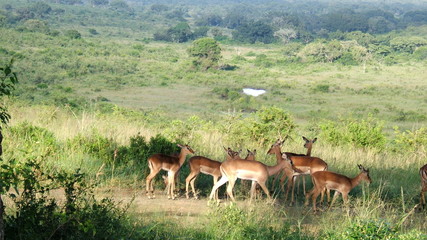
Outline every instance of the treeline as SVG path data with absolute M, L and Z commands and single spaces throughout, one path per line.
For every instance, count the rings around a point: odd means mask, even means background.
M 96 27 L 106 25 L 117 26 L 117 21 L 126 21 L 126 26 L 152 33 L 155 40 L 175 42 L 184 42 L 208 35 L 212 36 L 219 40 L 229 39 L 239 42 L 251 43 L 260 42 L 265 43 L 297 41 L 306 43 L 318 38 L 332 37 L 336 33 L 358 31 L 371 34 L 381 34 L 413 26 L 427 25 L 427 5 L 411 3 L 401 4 L 392 2 L 387 4 L 346 2 L 341 3 L 335 2 L 276 2 L 272 1 L 260 4 L 248 0 L 248 4 L 231 2 L 227 4 L 216 5 L 212 2 L 206 6 L 201 6 L 196 3 L 173 4 L 151 3 L 139 1 L 111 0 L 47 0 L 43 1 L 17 2 L 18 3 L 7 2 L 3 3 L 0 12 L 0 25 L 9 26 L 35 25 L 35 19 L 43 22 L 37 22 L 37 27 L 42 28 L 49 24 L 53 25 L 59 22 Z M 78 5 L 81 7 L 73 11 L 68 5 Z M 71 13 L 80 17 L 74 18 L 67 17 Z

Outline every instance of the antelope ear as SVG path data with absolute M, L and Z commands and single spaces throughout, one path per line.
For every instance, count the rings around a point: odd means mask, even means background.
M 184 148 L 184 146 L 180 144 L 177 144 L 178 147 L 183 148 Z
M 313 143 L 317 141 L 317 137 L 315 138 L 314 138 L 312 142 L 313 142 Z
M 364 170 L 362 165 L 360 164 L 357 165 L 360 170 Z
M 309 142 L 309 141 L 306 137 L 302 136 L 302 137 L 305 142 Z
M 254 149 L 253 153 L 255 156 L 256 152 L 256 149 Z
M 248 148 L 247 151 L 249 154 L 251 152 Z

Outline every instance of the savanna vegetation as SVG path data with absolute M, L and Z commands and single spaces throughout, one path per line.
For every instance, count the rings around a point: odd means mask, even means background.
M 427 163 L 427 3 L 422 1 L 369 1 L 219 1 L 59 0 L 0 0 L 0 114 L 3 151 L 1 167 L 1 199 L 6 207 L 0 223 L 7 239 L 340 239 L 427 239 L 426 210 L 419 205 L 420 181 L 419 168 Z M 238 204 L 228 204 L 223 188 L 219 193 L 226 203 L 208 207 L 206 199 L 212 188 L 212 177 L 201 174 L 196 181 L 202 200 L 185 200 L 181 190 L 179 200 L 164 202 L 175 211 L 158 211 L 154 207 L 156 201 L 145 198 L 145 179 L 148 173 L 147 158 L 154 153 L 173 154 L 179 150 L 176 144 L 188 144 L 200 155 L 221 161 L 225 159 L 223 146 L 239 149 L 257 149 L 256 159 L 268 165 L 276 163 L 274 157 L 265 154 L 273 142 L 288 135 L 282 151 L 304 153 L 302 136 L 318 137 L 311 154 L 327 161 L 329 170 L 353 177 L 358 173 L 357 163 L 369 168 L 372 184 L 358 186 L 352 191 L 349 212 L 338 203 L 333 209 L 315 214 L 303 204 L 304 196 L 298 187 L 296 204 L 290 207 L 279 186 L 270 179 L 268 186 L 276 200 L 273 205 L 260 195 L 255 203 L 247 204 L 248 187 L 243 184 L 235 187 Z M 242 88 L 266 89 L 266 94 L 256 97 L 243 94 Z M 181 189 L 190 169 L 185 162 L 179 176 Z M 156 189 L 165 188 L 160 175 L 156 179 Z

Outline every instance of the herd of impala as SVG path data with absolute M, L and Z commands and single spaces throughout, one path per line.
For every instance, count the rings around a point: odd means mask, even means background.
M 268 199 L 271 199 L 266 183 L 269 176 L 281 176 L 280 183 L 283 191 L 285 178 L 288 178 L 285 199 L 287 199 L 292 186 L 290 205 L 294 203 L 294 192 L 295 180 L 297 176 L 303 176 L 303 190 L 306 195 L 305 205 L 308 205 L 311 196 L 314 211 L 317 211 L 316 205 L 317 197 L 321 194 L 321 202 L 323 201 L 324 193 L 327 192 L 328 202 L 330 201 L 330 190 L 336 190 L 329 207 L 331 207 L 340 193 L 346 205 L 348 202 L 348 193 L 362 181 L 366 181 L 371 184 L 371 179 L 369 175 L 369 170 L 358 164 L 361 173 L 352 178 L 333 172 L 327 171 L 328 167 L 327 163 L 320 158 L 311 156 L 312 145 L 318 138 L 310 140 L 304 137 L 303 138 L 305 142 L 304 147 L 308 149 L 306 154 L 299 154 L 288 152 L 281 152 L 281 147 L 284 141 L 278 140 L 272 145 L 266 154 L 275 154 L 277 162 L 275 166 L 268 166 L 260 162 L 255 160 L 256 150 L 252 151 L 248 150 L 247 158 L 241 158 L 240 153 L 224 147 L 226 154 L 226 160 L 223 162 L 216 161 L 202 156 L 193 156 L 189 160 L 190 173 L 186 179 L 186 197 L 189 198 L 189 184 L 194 198 L 198 199 L 194 184 L 196 177 L 201 173 L 212 175 L 214 184 L 208 200 L 214 199 L 218 200 L 218 188 L 229 181 L 226 191 L 230 198 L 235 201 L 233 194 L 233 188 L 237 179 L 252 181 L 250 193 L 250 201 L 254 196 L 257 183 L 265 193 Z M 175 199 L 174 191 L 176 177 L 188 154 L 195 154 L 191 146 L 178 144 L 181 150 L 178 156 L 167 155 L 163 154 L 154 154 L 148 158 L 148 164 L 150 172 L 146 179 L 146 189 L 148 198 L 154 198 L 153 178 L 162 170 L 166 170 L 168 174 L 165 178 L 167 196 L 171 199 Z M 421 194 L 421 205 L 426 206 L 425 193 L 427 190 L 427 164 L 420 169 L 422 187 Z M 304 175 L 311 175 L 313 185 L 313 189 L 306 193 Z

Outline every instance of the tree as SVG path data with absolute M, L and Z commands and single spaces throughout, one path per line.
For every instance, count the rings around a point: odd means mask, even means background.
M 91 0 L 91 4 L 92 2 L 93 7 L 98 6 L 104 6 L 109 4 L 109 0 Z
M 204 70 L 217 66 L 219 61 L 221 58 L 221 48 L 216 40 L 209 38 L 201 38 L 194 41 L 191 46 L 187 51 L 190 57 L 194 58 L 193 63 L 194 67 L 200 68 Z
M 294 29 L 290 28 L 282 28 L 275 32 L 274 31 L 274 36 L 278 38 L 285 44 L 289 43 L 291 40 L 296 38 L 297 37 L 297 33 Z
M 257 21 L 253 23 L 247 23 L 243 24 L 238 27 L 237 27 L 235 32 L 233 32 L 233 38 L 238 41 L 251 43 L 252 44 L 256 42 L 271 43 L 274 39 L 272 27 L 267 24 L 261 21 Z
M 208 15 L 202 16 L 196 20 L 195 24 L 199 26 L 217 26 L 217 27 L 221 25 L 223 20 L 221 16 L 217 14 L 212 14 Z
M 0 240 L 4 240 L 4 223 L 3 219 L 4 211 L 4 205 L 2 199 L 2 194 L 6 193 L 9 189 L 12 186 L 16 183 L 16 179 L 14 176 L 13 169 L 9 169 L 9 168 L 2 164 L 0 171 Z M 18 81 L 16 74 L 12 70 L 13 59 L 10 63 L 5 65 L 5 67 L 0 67 L 0 98 L 11 95 Z M 6 107 L 0 105 L 0 161 L 2 161 L 1 156 L 3 151 L 2 146 L 3 135 L 2 134 L 2 127 L 8 123 L 10 119 L 10 116 L 8 112 Z
M 421 37 L 414 36 L 412 37 L 397 37 L 390 40 L 390 45 L 395 51 L 400 52 L 413 53 L 418 47 L 425 46 L 427 45 L 427 40 Z
M 186 42 L 191 39 L 193 34 L 189 25 L 185 22 L 182 22 L 171 28 L 167 31 L 168 35 L 170 36 L 172 41 L 175 42 L 179 43 Z

